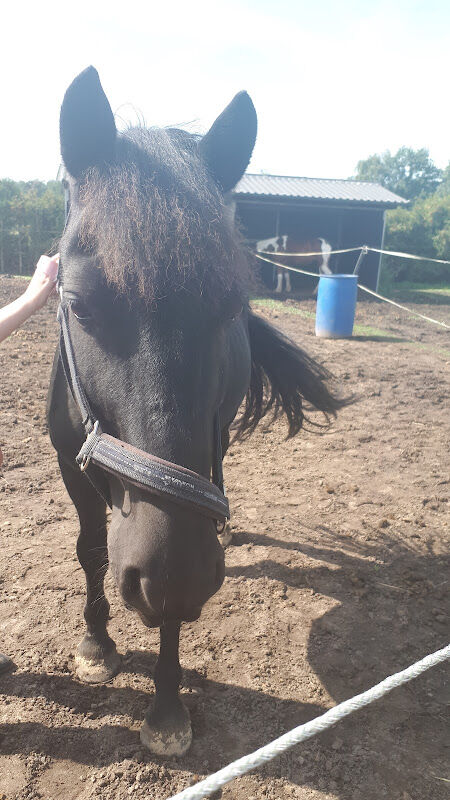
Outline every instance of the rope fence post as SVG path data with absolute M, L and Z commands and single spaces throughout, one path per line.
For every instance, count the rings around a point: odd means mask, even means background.
M 353 274 L 359 276 L 360 269 L 363 261 L 365 257 L 368 253 L 369 247 L 365 246 L 361 248 L 361 251 L 359 255 L 354 269 Z

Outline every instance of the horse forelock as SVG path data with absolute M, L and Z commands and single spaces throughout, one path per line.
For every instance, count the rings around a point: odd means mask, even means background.
M 196 137 L 178 129 L 132 128 L 119 136 L 115 161 L 106 167 L 89 169 L 81 185 L 78 198 L 80 208 L 79 239 L 81 247 L 94 252 L 109 284 L 123 294 L 135 293 L 149 302 L 154 302 L 172 291 L 183 288 L 202 296 L 214 305 L 231 289 L 238 289 L 243 295 L 248 291 L 249 267 L 246 251 L 238 234 L 226 214 L 224 200 L 198 155 Z

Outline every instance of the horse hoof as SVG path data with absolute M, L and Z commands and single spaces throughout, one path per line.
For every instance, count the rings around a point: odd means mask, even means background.
M 230 524 L 227 522 L 223 531 L 217 535 L 219 541 L 223 548 L 225 548 L 231 543 L 233 539 L 233 535 Z
M 184 755 L 190 748 L 192 741 L 192 731 L 189 714 L 184 705 L 181 704 L 180 713 L 177 717 L 176 722 L 167 724 L 157 724 L 153 721 L 151 713 L 147 715 L 141 727 L 140 734 L 140 739 L 143 745 L 149 749 L 153 754 L 164 757 L 178 757 Z
M 114 644 L 105 654 L 98 647 L 98 653 L 81 654 L 84 648 L 82 642 L 75 657 L 75 671 L 78 678 L 82 682 L 91 684 L 106 683 L 112 680 L 121 668 L 121 659 Z

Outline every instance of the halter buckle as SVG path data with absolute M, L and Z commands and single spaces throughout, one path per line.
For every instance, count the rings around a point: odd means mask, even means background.
M 97 420 L 94 424 L 93 430 L 89 433 L 76 458 L 80 471 L 84 472 L 90 463 L 93 451 L 100 437 L 101 431 L 99 434 L 99 421 Z

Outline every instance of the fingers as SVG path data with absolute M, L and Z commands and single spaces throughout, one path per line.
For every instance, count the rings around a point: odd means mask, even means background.
M 57 254 L 51 258 L 47 256 L 42 255 L 39 260 L 36 267 L 36 274 L 42 277 L 46 277 L 55 282 L 57 278 L 58 269 L 59 263 L 59 254 Z
M 59 260 L 59 253 L 51 258 L 45 255 L 41 256 L 36 266 L 35 271 L 27 288 L 25 294 L 27 298 L 32 300 L 35 309 L 41 308 L 50 295 L 56 291 L 56 284 L 58 272 Z

